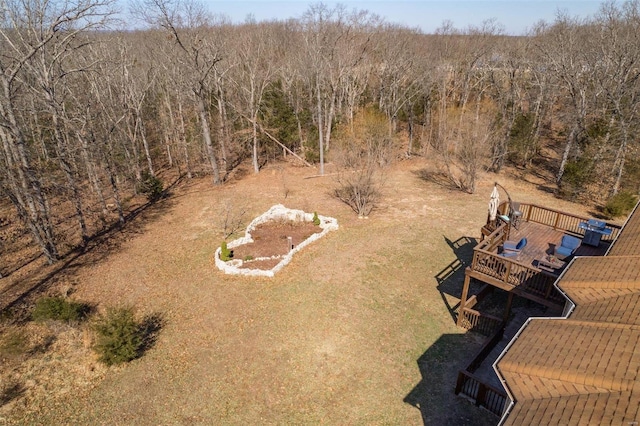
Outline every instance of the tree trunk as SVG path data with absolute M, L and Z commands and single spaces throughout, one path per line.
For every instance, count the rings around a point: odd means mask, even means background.
M 621 183 L 625 165 L 626 161 L 626 156 L 629 137 L 628 136 L 628 130 L 627 123 L 619 120 L 622 130 L 622 142 L 617 152 L 616 157 L 615 166 L 617 166 L 616 175 L 611 191 L 610 195 L 613 196 L 617 194 L 620 188 Z
M 153 164 L 146 135 L 145 127 L 141 116 L 138 110 L 138 123 L 140 131 L 141 138 L 143 143 L 143 147 L 147 161 L 148 168 L 149 172 L 152 176 L 155 176 L 155 170 L 154 172 Z
M 178 110 L 180 121 L 180 139 L 182 143 L 183 150 L 186 170 L 188 179 L 192 179 L 193 175 L 191 165 L 187 140 L 186 130 L 184 118 L 184 114 L 182 106 L 182 102 L 178 99 Z
M 222 88 L 218 87 L 217 92 L 216 98 L 218 106 L 218 137 L 221 148 L 221 151 L 224 168 L 225 175 L 229 172 L 228 167 L 229 169 L 228 154 L 227 140 L 226 119 L 227 121 L 225 103 L 224 101 Z
M 577 127 L 578 126 L 574 125 L 569 135 L 568 136 L 562 158 L 556 178 L 556 183 L 560 186 L 565 169 L 573 144 L 575 138 L 577 133 Z
M 335 110 L 336 94 L 334 89 L 332 92 L 331 99 L 327 116 L 326 131 L 324 143 L 324 147 L 327 152 L 329 148 L 331 136 L 331 130 L 333 122 L 333 119 L 335 115 Z
M 63 171 L 72 194 L 72 198 L 81 232 L 82 245 L 85 246 L 89 238 L 86 222 L 83 211 L 81 196 L 71 165 L 69 165 L 67 144 L 64 136 L 60 128 L 58 113 L 55 107 L 53 99 L 48 99 L 49 107 L 51 115 L 56 146 L 56 152 L 60 166 Z
M 49 263 L 55 262 L 58 258 L 58 252 L 56 246 L 47 203 L 41 188 L 41 183 L 37 178 L 28 158 L 24 136 L 18 125 L 13 109 L 11 83 L 4 77 L 2 83 L 2 94 L 0 100 L 0 113 L 4 119 L 6 131 L 2 131 L 4 148 L 9 164 L 16 174 L 13 178 L 12 197 L 17 209 L 22 213 L 33 236 Z
M 95 171 L 96 167 L 92 159 L 88 149 L 88 145 L 84 137 L 78 134 L 76 135 L 80 143 L 81 153 L 89 179 L 100 202 L 102 213 L 101 220 L 105 223 L 108 216 L 108 210 L 102 189 L 100 185 L 99 179 Z
M 320 83 L 318 78 L 316 81 L 317 109 L 318 119 L 319 152 L 320 164 L 320 175 L 324 175 L 324 147 L 323 136 L 322 113 L 322 105 L 320 89 Z
M 216 158 L 210 133 L 209 121 L 205 107 L 204 99 L 202 95 L 198 95 L 198 106 L 203 136 L 203 138 L 213 174 L 213 184 L 217 185 L 221 184 L 219 170 Z

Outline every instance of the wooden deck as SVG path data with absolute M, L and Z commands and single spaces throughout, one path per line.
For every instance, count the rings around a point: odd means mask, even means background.
M 556 244 L 560 244 L 563 235 L 572 235 L 582 239 L 582 235 L 577 235 L 536 223 L 528 222 L 522 222 L 518 228 L 511 227 L 509 238 L 512 241 L 518 241 L 523 237 L 527 238 L 528 243 L 519 256 L 518 261 L 537 268 L 537 260 L 542 258 L 546 255 L 553 254 Z M 582 243 L 573 256 L 603 256 L 611 243 L 602 241 L 598 247 L 594 247 Z
M 554 253 L 556 245 L 560 244 L 563 235 L 571 235 L 582 239 L 584 231 L 580 227 L 580 223 L 589 219 L 531 204 L 521 204 L 522 218 L 517 228 L 508 220 L 503 220 L 484 226 L 482 231 L 483 239 L 474 249 L 473 263 L 465 270 L 465 283 L 461 305 L 460 325 L 464 322 L 468 312 L 464 310 L 467 296 L 468 282 L 472 278 L 554 308 L 560 308 L 565 304 L 565 299 L 553 284 L 572 258 L 565 259 L 565 266 L 556 269 L 540 266 L 538 260 Z M 605 224 L 611 232 L 597 247 L 582 244 L 572 256 L 603 256 L 608 248 L 619 232 L 620 227 L 612 224 Z M 518 257 L 504 257 L 500 255 L 502 245 L 506 241 L 519 241 L 523 237 L 527 237 L 528 243 Z M 505 213 L 505 206 L 501 205 L 501 213 Z
M 555 249 L 565 234 L 583 239 L 584 235 L 581 224 L 589 219 L 532 204 L 520 204 L 520 223 L 514 227 L 511 205 L 502 204 L 499 209 L 499 219 L 488 223 L 481 229 L 482 241 L 475 246 L 472 263 L 466 269 L 457 322 L 458 326 L 471 330 L 482 332 L 495 331 L 493 337 L 488 340 L 466 370 L 459 372 L 455 394 L 461 393 L 500 416 L 508 398 L 499 388 L 483 382 L 482 376 L 476 375 L 475 370 L 501 341 L 500 337 L 509 321 L 513 296 L 517 295 L 538 302 L 559 314 L 566 306 L 566 297 L 553 285 L 574 256 L 604 256 L 620 232 L 621 227 L 610 223 L 606 224 L 608 236 L 603 236 L 599 245 L 595 247 L 583 243 L 570 258 L 566 259 L 562 268 L 545 270 L 537 261 L 555 253 Z M 472 278 L 487 284 L 509 292 L 502 320 L 473 309 L 482 293 L 469 297 L 469 285 Z M 500 256 L 505 241 L 517 242 L 527 237 L 527 244 L 517 258 Z M 564 276 L 573 274 L 574 267 Z M 592 259 L 583 259 L 593 264 Z

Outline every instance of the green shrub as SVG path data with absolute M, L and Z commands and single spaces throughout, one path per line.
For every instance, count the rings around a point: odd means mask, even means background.
M 142 331 L 140 325 L 136 322 L 132 308 L 111 308 L 95 322 L 94 328 L 97 334 L 94 350 L 99 354 L 100 361 L 108 365 L 112 365 L 130 361 L 138 357 L 143 343 Z
M 223 241 L 221 245 L 220 259 L 225 262 L 231 260 L 233 256 L 233 252 L 232 251 L 228 249 L 226 241 Z
M 158 178 L 147 171 L 144 171 L 142 175 L 138 188 L 139 192 L 146 196 L 148 200 L 152 202 L 156 201 L 162 197 L 164 187 L 163 186 L 163 182 Z
M 84 318 L 89 310 L 87 305 L 82 303 L 70 301 L 62 297 L 56 296 L 58 297 L 44 297 L 37 300 L 36 305 L 31 314 L 32 319 L 38 321 L 55 320 L 69 322 L 78 321 Z
M 314 225 L 319 226 L 321 222 L 318 216 L 317 212 L 314 212 L 313 219 L 313 223 Z
M 559 188 L 558 195 L 562 198 L 570 200 L 576 200 L 586 192 L 586 183 L 592 179 L 593 171 L 593 162 L 588 158 L 581 158 L 574 161 L 568 161 L 565 168 Z
M 622 191 L 615 195 L 610 198 L 607 202 L 604 207 L 604 213 L 611 218 L 627 215 L 633 208 L 636 204 L 638 199 L 635 195 L 630 192 L 626 191 Z

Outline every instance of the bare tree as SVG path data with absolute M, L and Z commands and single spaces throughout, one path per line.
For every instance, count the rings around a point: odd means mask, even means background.
M 336 185 L 333 192 L 334 196 L 346 204 L 361 217 L 367 217 L 378 205 L 382 195 L 381 191 L 385 181 L 385 167 L 392 162 L 396 151 L 394 139 L 389 135 L 387 121 L 381 113 L 369 109 L 363 111 L 354 118 L 353 125 L 346 126 L 338 138 L 336 158 L 339 165 L 339 173 L 335 179 Z
M 587 125 L 586 121 L 593 84 L 593 74 L 594 68 L 586 61 L 584 38 L 589 31 L 583 26 L 584 22 L 560 14 L 552 27 L 542 26 L 537 30 L 544 35 L 538 45 L 549 70 L 555 75 L 560 88 L 568 94 L 571 116 L 568 123 L 569 128 L 556 178 L 557 184 L 561 182 L 571 152 L 581 134 L 585 132 Z
M 599 13 L 595 18 L 600 29 L 596 43 L 598 59 L 595 64 L 597 83 L 604 95 L 608 105 L 607 112 L 610 117 L 607 140 L 616 144 L 615 155 L 611 170 L 613 174 L 608 196 L 618 194 L 627 158 L 628 151 L 633 141 L 632 130 L 639 118 L 640 98 L 640 70 L 637 65 L 640 61 L 640 5 L 638 1 L 624 3 L 623 8 L 618 8 L 614 2 L 603 4 Z
M 175 57 L 184 67 L 197 108 L 202 132 L 202 136 L 213 174 L 213 183 L 217 185 L 221 183 L 218 161 L 211 135 L 211 130 L 208 107 L 208 100 L 211 93 L 210 80 L 214 67 L 221 59 L 217 48 L 210 38 L 210 20 L 205 8 L 202 4 L 195 1 L 151 0 L 145 0 L 133 4 L 133 11 L 149 23 L 159 26 L 168 32 L 173 39 Z
M 366 30 L 371 31 L 373 23 L 378 19 L 363 12 L 355 12 L 348 14 L 343 6 L 337 6 L 332 10 L 320 3 L 311 6 L 302 19 L 302 36 L 304 41 L 305 55 L 301 59 L 304 63 L 306 82 L 310 92 L 315 96 L 315 112 L 318 134 L 320 161 L 320 174 L 324 174 L 324 154 L 329 148 L 332 127 L 336 114 L 336 105 L 341 92 L 340 87 L 348 73 L 358 68 L 364 59 L 371 40 L 370 35 Z
M 489 156 L 489 146 L 493 143 L 495 114 L 487 101 L 488 91 L 491 86 L 491 58 L 497 34 L 500 30 L 493 21 L 487 21 L 479 28 L 469 28 L 466 33 L 460 34 L 453 28 L 445 26 L 439 34 L 443 57 L 438 72 L 437 92 L 438 100 L 437 107 L 438 111 L 435 147 L 442 160 L 441 164 L 448 180 L 453 186 L 470 193 L 474 192 L 478 176 Z
M 277 71 L 276 67 L 279 60 L 276 56 L 277 49 L 273 42 L 272 28 L 266 25 L 245 24 L 238 29 L 239 33 L 237 37 L 238 43 L 236 50 L 240 59 L 237 67 L 234 80 L 239 91 L 239 95 L 242 105 L 238 107 L 243 115 L 247 117 L 251 128 L 252 163 L 255 174 L 259 172 L 259 163 L 258 158 L 259 154 L 258 137 L 259 127 L 258 120 L 265 91 Z
M 0 59 L 0 80 L 2 87 L 0 94 L 0 136 L 2 140 L 6 174 L 4 178 L 5 187 L 20 216 L 29 228 L 34 239 L 49 262 L 55 261 L 59 256 L 51 218 L 51 213 L 41 180 L 33 167 L 26 136 L 25 122 L 20 120 L 18 112 L 25 88 L 44 95 L 52 118 L 58 154 L 70 186 L 77 189 L 71 168 L 60 121 L 60 105 L 55 93 L 56 85 L 63 80 L 57 73 L 68 74 L 76 71 L 60 67 L 70 54 L 70 50 L 82 49 L 83 43 L 77 40 L 79 33 L 103 26 L 112 13 L 112 1 L 81 0 L 76 2 L 54 1 L 45 2 L 26 0 L 22 2 L 4 2 L 1 10 L 0 47 L 3 53 Z M 82 206 L 76 204 L 79 219 L 83 224 Z M 83 237 L 86 237 L 86 228 L 82 225 Z

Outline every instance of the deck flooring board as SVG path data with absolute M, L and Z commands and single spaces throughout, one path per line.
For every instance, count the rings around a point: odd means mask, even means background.
M 520 224 L 517 229 L 512 227 L 509 240 L 518 242 L 523 237 L 527 237 L 527 245 L 520 254 L 518 261 L 527 265 L 537 267 L 537 260 L 542 258 L 546 255 L 553 254 L 556 246 L 560 244 L 562 237 L 566 233 L 560 230 L 556 230 L 548 226 L 526 221 Z M 574 256 L 604 256 L 610 244 L 602 241 L 598 247 L 581 244 L 574 254 Z

